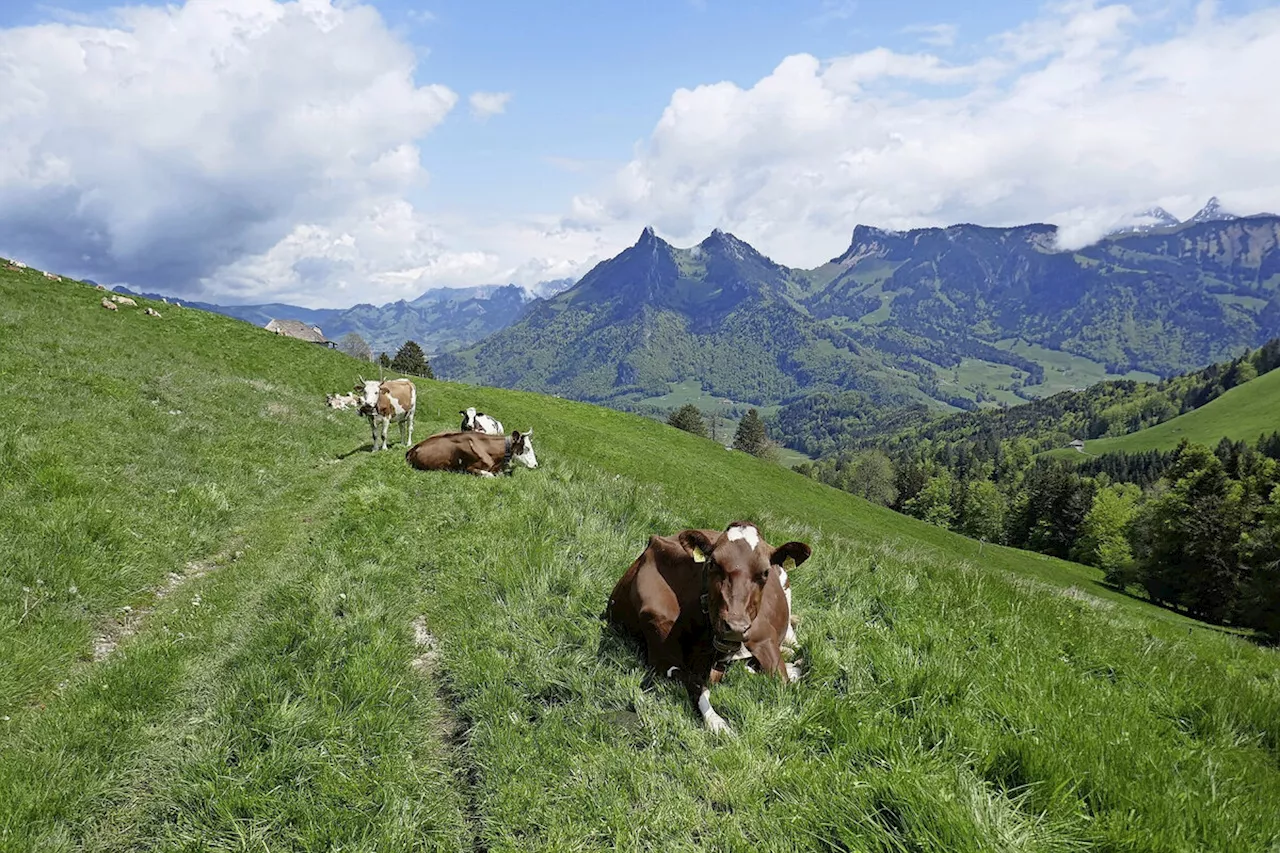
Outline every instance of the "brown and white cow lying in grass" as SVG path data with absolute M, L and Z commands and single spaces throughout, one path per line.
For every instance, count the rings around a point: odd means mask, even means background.
M 532 443 L 532 429 L 524 433 L 515 430 L 511 436 L 493 435 L 472 431 L 438 433 L 418 443 L 406 453 L 406 461 L 417 470 L 462 471 L 484 477 L 494 477 L 501 473 L 511 474 L 513 461 L 519 461 L 530 469 L 538 466 Z
M 355 387 L 359 400 L 357 407 L 358 414 L 369 419 L 373 438 L 372 452 L 379 450 L 379 441 L 383 450 L 388 449 L 387 434 L 391 422 L 400 423 L 402 438 L 406 447 L 411 444 L 414 416 L 416 408 L 416 388 L 409 379 L 394 379 L 382 381 L 361 379 Z
M 750 522 L 734 521 L 723 531 L 687 529 L 672 537 L 652 536 L 647 547 L 617 582 L 606 607 L 605 618 L 646 643 L 648 663 L 657 672 L 679 680 L 711 731 L 732 733 L 728 725 L 709 705 L 709 687 L 717 683 L 733 660 L 754 661 L 761 671 L 776 675 L 788 683 L 799 674 L 783 657 L 783 645 L 793 643 L 788 572 L 811 556 L 811 546 L 794 540 L 776 548 L 769 545 Z
M 344 409 L 358 405 L 360 398 L 355 392 L 346 394 L 326 394 L 326 405 L 332 409 Z
M 493 435 L 505 435 L 504 426 L 495 418 L 482 412 L 478 412 L 474 407 L 458 412 L 463 416 L 459 431 L 475 431 Z

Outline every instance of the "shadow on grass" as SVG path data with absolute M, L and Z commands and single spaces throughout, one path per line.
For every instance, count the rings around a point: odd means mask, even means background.
M 372 448 L 372 443 L 370 442 L 361 445 L 345 453 L 339 454 L 334 458 L 341 460 L 344 460 L 357 453 L 366 452 L 371 452 Z
M 1258 645 L 1269 647 L 1277 644 L 1260 633 L 1251 629 L 1211 623 L 1203 620 L 1190 612 L 1180 608 L 1175 604 L 1155 600 L 1144 594 L 1108 584 L 1104 581 L 1090 581 L 1091 585 L 1170 612 L 1192 621 L 1195 625 L 1188 625 L 1188 630 L 1198 628 L 1251 641 Z

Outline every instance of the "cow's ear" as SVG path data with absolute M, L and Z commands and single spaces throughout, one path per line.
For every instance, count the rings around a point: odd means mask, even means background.
M 811 554 L 811 549 L 809 545 L 795 540 L 784 544 L 775 549 L 769 561 L 773 564 L 781 566 L 789 571 L 807 560 Z
M 679 533 L 678 540 L 681 545 L 696 563 L 703 563 L 707 561 L 713 548 L 712 544 L 699 530 L 686 530 Z

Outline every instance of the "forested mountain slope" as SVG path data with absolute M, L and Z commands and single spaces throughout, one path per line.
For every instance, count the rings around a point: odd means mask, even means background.
M 779 266 L 734 236 L 717 231 L 697 246 L 676 249 L 647 229 L 635 245 L 593 269 L 575 285 L 473 347 L 437 361 L 443 375 L 621 405 L 653 400 L 692 380 L 708 395 L 763 406 L 805 404 L 808 395 L 859 392 L 880 407 L 914 401 L 964 408 L 1015 402 L 1109 378 L 1156 379 L 1236 356 L 1280 333 L 1280 217 L 1263 215 L 1230 219 L 1197 219 L 1165 228 L 1117 234 L 1075 251 L 1059 251 L 1054 225 L 991 228 L 965 224 L 900 232 L 857 226 L 848 251 L 812 271 Z

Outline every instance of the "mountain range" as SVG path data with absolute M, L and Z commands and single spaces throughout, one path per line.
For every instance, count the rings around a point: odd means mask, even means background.
M 1107 378 L 1157 378 L 1231 357 L 1280 333 L 1280 217 L 1268 214 L 1235 218 L 1213 200 L 1188 221 L 1114 234 L 1077 251 L 1058 250 L 1056 226 L 1042 223 L 1000 228 L 971 225 L 892 231 L 858 225 L 846 252 L 811 270 L 780 266 L 735 236 L 717 230 L 696 246 L 677 249 L 646 228 L 634 245 L 590 270 L 574 287 L 531 305 L 518 320 L 471 346 L 437 357 L 433 365 L 439 376 L 621 405 L 727 398 L 759 406 L 800 405 L 812 393 L 853 393 L 880 405 L 919 401 L 970 408 L 984 402 L 1013 402 Z
M 1240 217 L 1223 209 L 1218 198 L 1215 196 L 1210 198 L 1206 204 L 1192 216 L 1185 220 L 1180 220 L 1162 207 L 1157 206 L 1149 208 L 1134 215 L 1130 223 L 1111 232 L 1108 236 L 1113 236 L 1130 233 L 1145 233 L 1187 225 L 1217 221 L 1230 221 Z
M 284 303 L 241 305 L 222 305 L 204 302 L 183 302 L 189 305 L 264 326 L 273 319 L 292 319 L 319 326 L 330 340 L 337 340 L 347 333 L 358 333 L 368 342 L 374 353 L 385 352 L 392 354 L 407 340 L 415 340 L 430 354 L 471 344 L 515 322 L 531 305 L 572 285 L 573 279 L 542 281 L 528 288 L 513 284 L 429 289 L 416 298 L 379 305 L 364 303 L 341 309 L 312 309 Z M 138 295 L 159 299 L 161 294 L 143 293 Z M 134 293 L 126 287 L 116 287 L 117 292 Z

